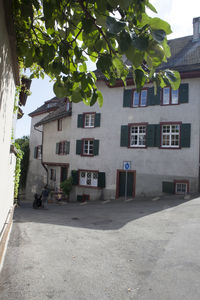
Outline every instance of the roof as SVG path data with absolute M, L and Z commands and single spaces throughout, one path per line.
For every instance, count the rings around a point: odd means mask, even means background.
M 37 127 L 39 126 L 50 122 L 53 121 L 66 117 L 71 116 L 72 112 L 71 113 L 71 108 L 70 110 L 66 110 L 66 102 L 62 102 L 56 110 L 50 113 L 45 117 L 37 123 L 36 122 L 35 127 Z
M 200 70 L 200 40 L 193 40 L 193 36 L 185 36 L 187 37 L 178 38 L 170 40 L 169 41 L 168 43 L 170 47 L 171 51 L 171 56 L 168 60 L 167 63 L 162 64 L 161 68 L 172 68 L 181 72 L 188 71 L 193 71 Z
M 49 100 L 45 101 L 43 105 L 39 107 L 28 115 L 31 117 L 45 113 L 47 113 L 55 110 L 59 107 L 60 103 L 64 103 L 62 102 L 66 100 L 66 98 L 60 98 L 54 97 Z

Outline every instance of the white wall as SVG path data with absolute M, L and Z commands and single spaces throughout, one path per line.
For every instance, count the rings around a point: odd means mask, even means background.
M 0 189 L 1 193 L 0 202 L 0 233 L 2 229 L 7 216 L 10 209 L 13 205 L 14 172 L 15 166 L 15 156 L 12 154 L 10 154 L 10 148 L 12 131 L 13 117 L 13 109 L 15 94 L 15 82 L 13 73 L 12 64 L 11 52 L 8 35 L 5 23 L 4 9 L 3 6 L 2 1 L 0 1 L 0 67 L 0 146 L 0 164 L 1 168 L 0 183 Z

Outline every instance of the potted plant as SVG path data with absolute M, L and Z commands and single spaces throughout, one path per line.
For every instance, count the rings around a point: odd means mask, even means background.
M 32 80 L 26 77 L 27 76 L 22 76 L 21 81 L 21 90 L 19 96 L 19 104 L 25 106 L 27 98 L 31 93 L 30 90 L 30 88 Z

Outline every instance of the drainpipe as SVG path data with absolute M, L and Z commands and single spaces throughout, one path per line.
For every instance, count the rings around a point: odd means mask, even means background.
M 34 130 L 38 131 L 38 132 L 42 133 L 42 144 L 41 159 L 41 163 L 47 174 L 47 182 L 46 183 L 48 187 L 49 181 L 48 170 L 47 166 L 43 163 L 43 131 L 40 130 L 35 127 L 35 124 L 34 126 Z

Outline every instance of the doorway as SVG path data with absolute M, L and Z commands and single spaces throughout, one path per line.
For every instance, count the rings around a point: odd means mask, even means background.
M 68 168 L 64 166 L 61 166 L 60 181 L 60 183 L 67 179 L 67 174 Z
M 123 197 L 125 197 L 125 187 L 126 175 L 126 171 L 124 170 L 117 170 L 116 191 L 116 198 Z M 128 172 L 127 170 L 127 197 L 131 197 L 134 198 L 135 196 L 135 191 L 136 175 L 136 171 L 129 170 Z

